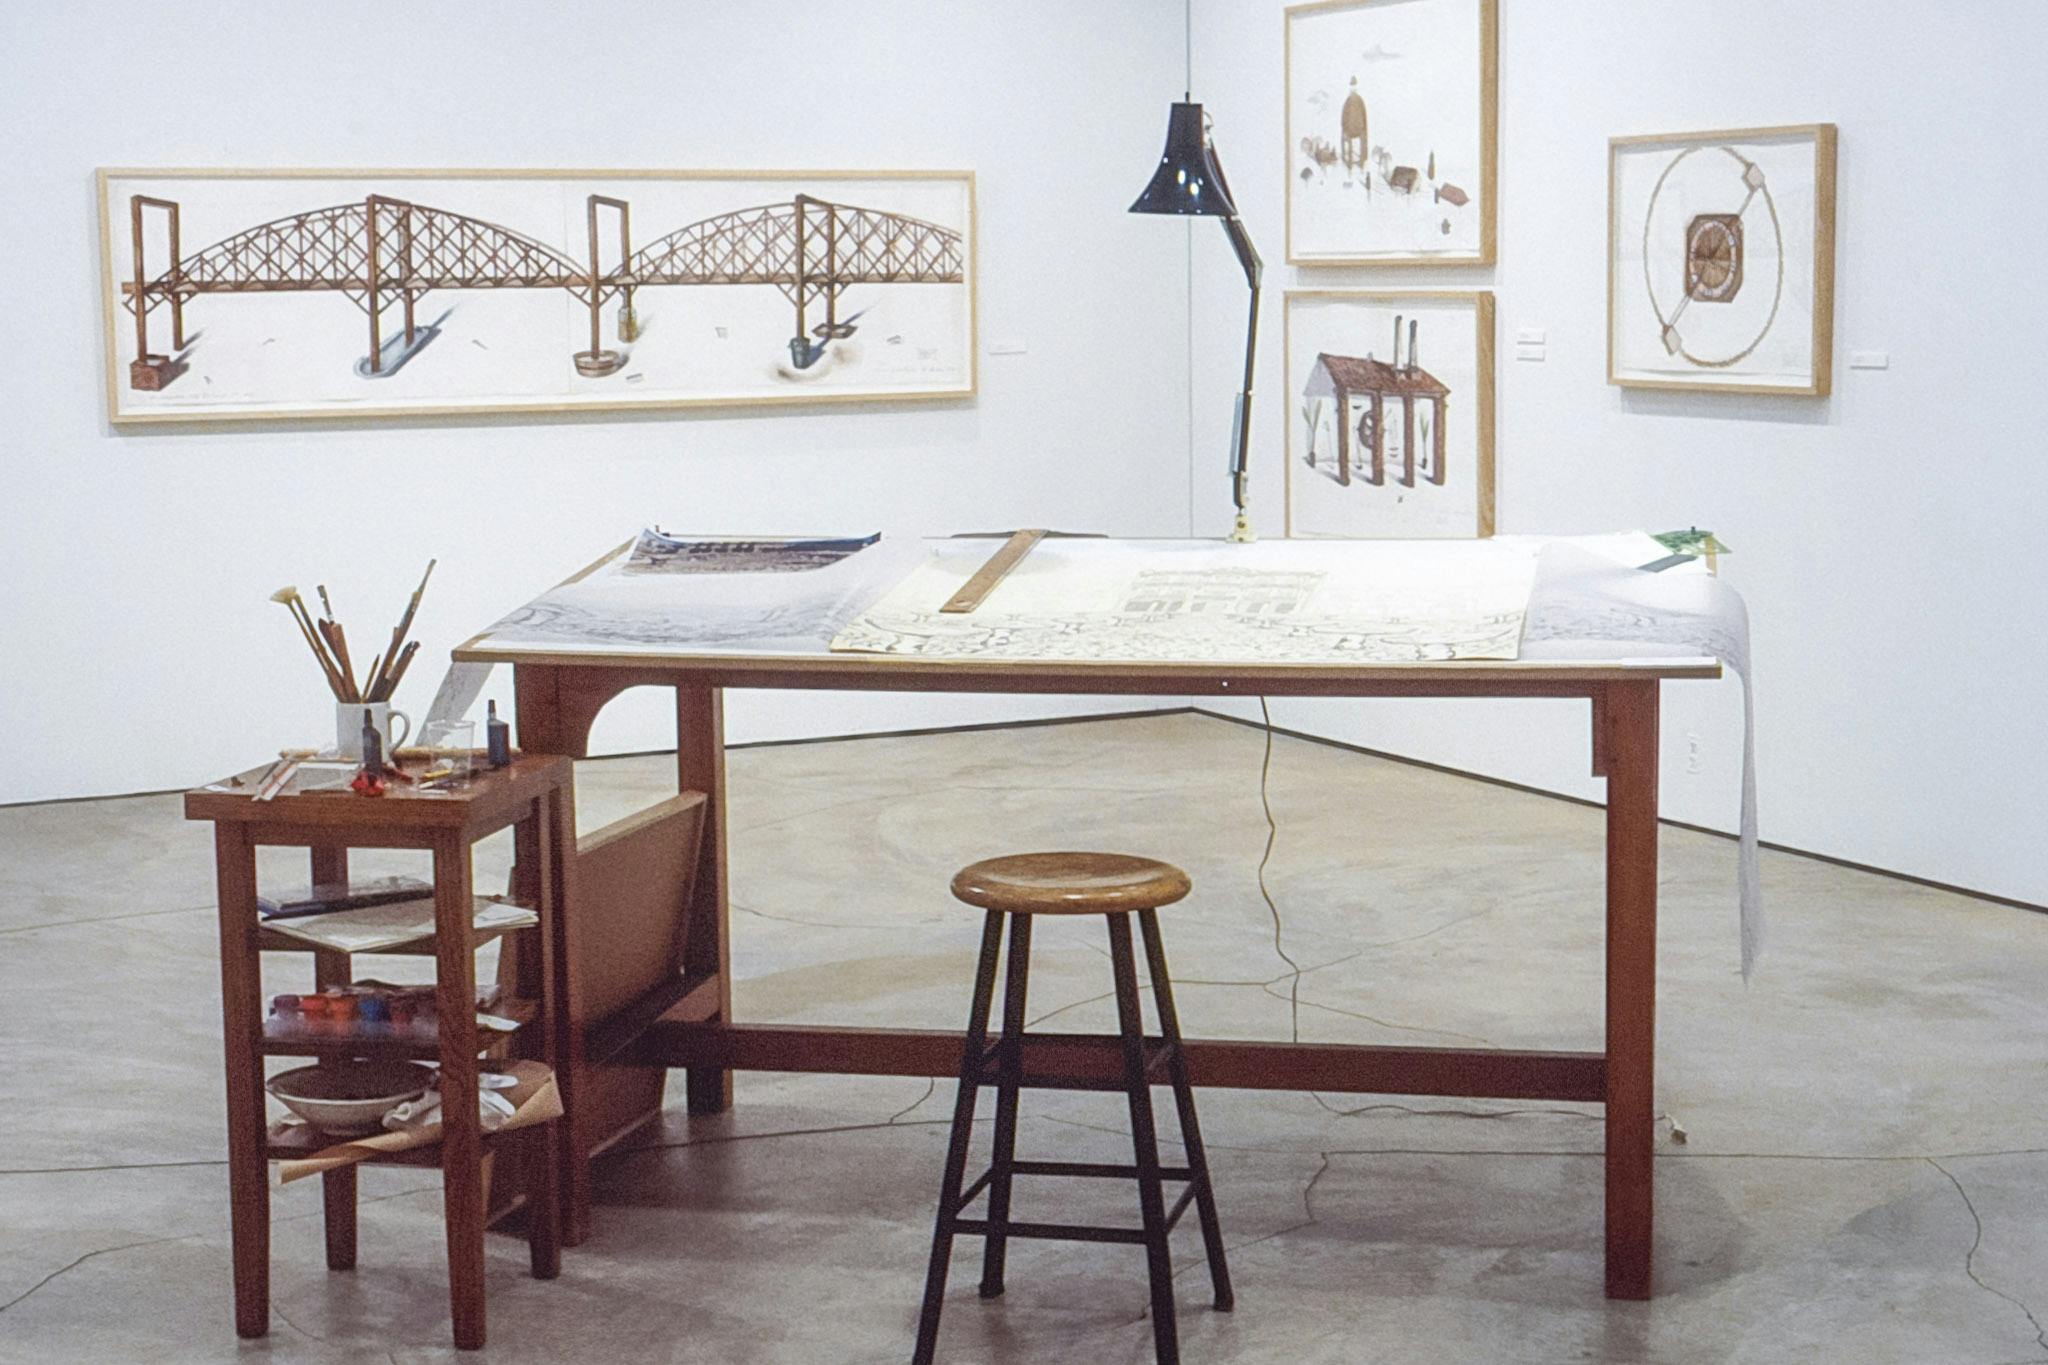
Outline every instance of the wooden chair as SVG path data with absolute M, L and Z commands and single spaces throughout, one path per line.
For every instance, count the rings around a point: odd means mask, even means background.
M 1217 1311 L 1230 1311 L 1235 1304 L 1155 911 L 1189 894 L 1187 874 L 1169 864 L 1127 855 L 1064 852 L 1015 855 L 974 863 L 954 876 L 953 894 L 987 912 L 914 1358 L 914 1363 L 929 1365 L 934 1357 L 954 1235 L 980 1235 L 985 1239 L 981 1297 L 1003 1293 L 1006 1241 L 1013 1237 L 1142 1245 L 1147 1251 L 1155 1350 L 1162 1365 L 1179 1360 L 1168 1235 L 1191 1201 L 1198 1211 Z M 1116 1046 L 1123 1062 L 1119 1081 L 1027 1070 L 1024 1026 L 1031 924 L 1041 914 L 1101 914 L 1107 923 L 1119 1024 Z M 1014 1145 L 1021 1088 L 1122 1090 L 1128 1097 L 1134 1153 L 1133 1165 L 1016 1159 Z M 1017 1221 L 1010 1216 L 1013 1179 L 1017 1175 L 1136 1179 L 1142 1224 L 1138 1228 Z M 1185 1168 L 1160 1166 L 1150 1090 L 1162 1066 L 1174 1093 L 1187 1160 Z M 988 1170 L 962 1190 L 978 1091 L 986 1083 L 997 1089 L 994 1149 Z M 1142 936 L 1162 1037 L 1151 1041 L 1144 1036 L 1129 920 L 1135 913 Z M 1010 920 L 1009 960 L 1000 1036 L 992 1048 L 987 1037 L 1004 917 Z M 964 1218 L 963 1211 L 986 1190 L 987 1218 Z M 1170 1210 L 1163 1200 L 1165 1180 L 1187 1185 Z

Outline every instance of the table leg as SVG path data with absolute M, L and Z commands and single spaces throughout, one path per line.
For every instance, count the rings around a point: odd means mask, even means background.
M 471 858 L 466 834 L 439 837 L 433 848 L 437 949 L 437 1009 L 440 1040 L 444 1201 L 454 1342 L 459 1350 L 481 1349 L 485 1339 L 484 1233 L 486 1214 L 481 1164 Z
M 358 1188 L 356 1165 L 350 1165 L 322 1173 L 327 1265 L 330 1270 L 350 1270 L 355 1268 L 357 1256 L 357 1210 Z
M 543 1016 L 542 1053 L 560 1089 L 568 1072 L 580 1069 L 582 1039 L 569 1014 L 565 928 L 566 890 L 563 878 L 573 843 L 573 785 L 554 790 L 536 803 L 534 859 L 537 871 L 536 903 L 540 912 L 538 992 Z M 567 1112 L 569 1091 L 564 1091 L 565 1114 L 544 1128 L 532 1145 L 539 1168 L 530 1187 L 530 1219 L 539 1233 L 532 1245 L 534 1275 L 550 1279 L 559 1273 L 561 1246 L 572 1238 L 576 1244 L 588 1237 L 591 1195 L 589 1162 L 581 1160 L 572 1119 Z
M 322 1174 L 324 1222 L 327 1264 L 330 1270 L 353 1270 L 357 1261 L 357 1169 L 352 1164 Z M 339 845 L 315 845 L 310 848 L 311 885 L 344 884 L 348 881 L 348 849 Z M 314 951 L 315 989 L 352 984 L 353 974 L 351 955 L 345 952 L 322 949 Z M 323 1059 L 322 1065 L 338 1064 L 339 1059 Z
M 236 1327 L 240 1337 L 255 1338 L 267 1335 L 269 1316 L 269 1196 L 266 1166 L 266 1110 L 262 1085 L 260 956 L 257 950 L 256 868 L 254 847 L 239 824 L 224 822 L 215 825 L 231 1212 Z
M 1600 751 L 1607 773 L 1607 896 L 1605 1172 L 1606 1293 L 1611 1298 L 1646 1299 L 1651 1295 L 1652 1274 L 1656 932 L 1658 836 L 1659 683 L 1652 681 L 1609 685 L 1595 723 L 1604 726 Z
M 731 1022 L 729 914 L 727 857 L 726 780 L 721 688 L 678 686 L 677 692 L 679 788 L 702 791 L 706 796 L 698 868 L 685 918 L 682 959 L 676 966 L 680 973 L 716 977 L 718 1008 L 715 1023 Z M 686 1075 L 687 1106 L 691 1114 L 724 1113 L 732 1104 L 731 1071 L 722 1068 L 692 1067 Z

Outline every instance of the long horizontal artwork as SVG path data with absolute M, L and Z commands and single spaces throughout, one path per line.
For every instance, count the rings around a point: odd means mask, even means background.
M 971 172 L 421 171 L 100 171 L 109 416 L 116 422 L 301 418 L 967 397 L 975 391 L 974 188 Z

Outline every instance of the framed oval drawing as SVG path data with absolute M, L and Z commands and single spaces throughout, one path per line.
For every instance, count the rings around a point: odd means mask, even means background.
M 1831 124 L 1612 139 L 1609 157 L 1608 379 L 1622 387 L 1824 396 L 1831 388 L 1836 128 Z

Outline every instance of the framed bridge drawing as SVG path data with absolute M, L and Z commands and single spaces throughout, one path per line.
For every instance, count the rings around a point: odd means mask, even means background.
M 114 170 L 99 171 L 109 413 L 113 423 L 303 419 L 964 398 L 976 389 L 975 206 L 971 171 L 786 171 Z
M 1831 388 L 1836 128 L 1824 124 L 1615 139 L 1610 142 L 1608 382 L 1625 387 L 1812 396 L 1826 396 Z
M 1284 301 L 1285 398 L 1288 406 L 1286 475 L 1287 535 L 1357 538 L 1472 538 L 1494 534 L 1494 299 L 1489 291 L 1288 291 Z
M 1286 235 L 1288 261 L 1297 266 L 1491 264 L 1495 257 L 1498 123 L 1498 0 L 1316 0 L 1285 10 Z

